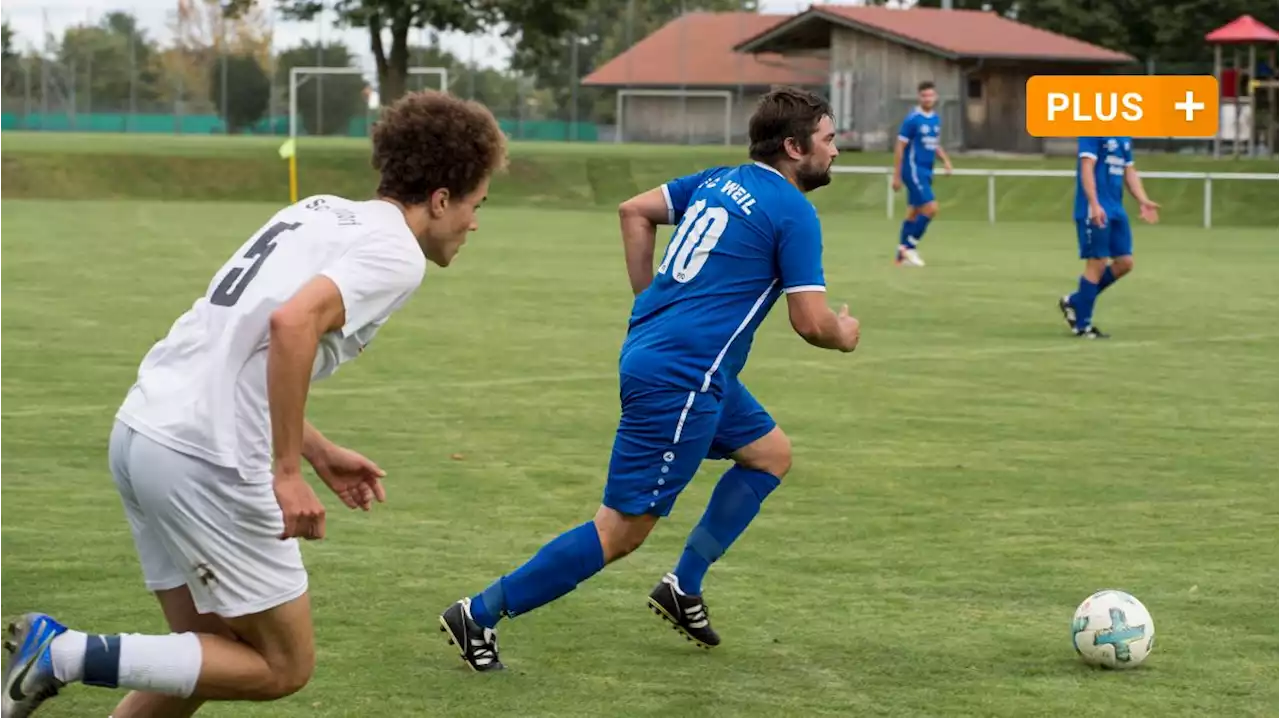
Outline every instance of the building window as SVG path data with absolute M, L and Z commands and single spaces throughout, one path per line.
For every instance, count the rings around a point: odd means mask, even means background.
M 970 99 L 982 99 L 982 80 L 977 77 L 970 77 L 967 82 L 967 97 Z

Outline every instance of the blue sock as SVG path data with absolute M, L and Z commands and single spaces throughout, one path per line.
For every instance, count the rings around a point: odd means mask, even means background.
M 914 247 L 914 235 L 915 219 L 903 220 L 900 232 L 900 246 L 906 248 Z
M 1071 298 L 1071 303 L 1076 313 L 1076 330 L 1082 330 L 1090 326 L 1095 302 L 1099 291 L 1099 285 L 1090 282 L 1084 275 L 1080 275 L 1078 291 Z
M 921 238 L 922 239 L 932 218 L 922 214 L 917 216 L 914 236 L 918 242 Z
M 900 235 L 900 246 L 907 248 L 915 248 L 923 234 L 930 218 L 918 214 L 915 218 L 908 220 L 904 220 Z
M 1098 294 L 1100 294 L 1108 287 L 1118 280 L 1112 269 L 1111 265 L 1108 265 L 1105 270 L 1100 280 L 1098 287 Z
M 503 616 L 514 617 L 551 602 L 573 590 L 578 584 L 602 570 L 605 565 L 603 550 L 594 522 L 589 521 L 584 524 L 563 533 L 540 549 L 531 559 L 514 571 L 496 581 L 482 593 L 472 598 L 471 613 L 476 622 L 487 628 L 493 628 Z
M 679 582 L 680 589 L 690 595 L 701 595 L 702 581 L 711 564 L 715 562 L 743 532 L 759 511 L 763 500 L 780 485 L 780 480 L 771 474 L 735 465 L 722 476 L 715 488 L 703 516 L 691 533 L 674 572 Z

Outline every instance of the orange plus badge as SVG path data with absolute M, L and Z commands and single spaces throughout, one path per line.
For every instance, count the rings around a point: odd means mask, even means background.
M 1219 118 L 1219 93 L 1216 77 L 1200 75 L 1180 76 L 1050 76 L 1031 76 L 1026 85 L 1026 121 L 1028 134 L 1038 137 L 1120 136 L 1139 137 L 1211 137 L 1217 135 Z

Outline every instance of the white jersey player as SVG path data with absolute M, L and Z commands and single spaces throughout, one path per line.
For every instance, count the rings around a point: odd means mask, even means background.
M 205 700 L 274 700 L 294 693 L 308 682 L 316 662 L 306 575 L 297 539 L 321 539 L 325 532 L 325 509 L 300 471 L 303 457 L 347 507 L 367 509 L 384 498 L 380 467 L 362 455 L 329 442 L 303 418 L 309 386 L 360 354 L 389 317 L 408 301 L 423 280 L 427 260 L 447 267 L 476 224 L 475 211 L 486 196 L 490 176 L 505 162 L 505 138 L 484 106 L 428 91 L 409 95 L 386 110 L 373 135 L 373 160 L 381 175 L 376 199 L 359 202 L 328 195 L 313 196 L 278 212 L 217 271 L 205 292 L 146 355 L 117 415 L 110 439 L 109 462 L 137 548 L 147 589 L 154 591 L 173 633 L 164 636 L 88 634 L 70 630 L 44 613 L 30 613 L 10 624 L 2 702 L 3 718 L 27 716 L 68 682 L 133 689 L 113 712 L 113 718 L 192 715 Z

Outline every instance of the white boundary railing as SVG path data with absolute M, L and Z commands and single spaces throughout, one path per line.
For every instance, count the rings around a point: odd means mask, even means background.
M 1203 181 L 1203 227 L 1212 228 L 1212 210 L 1213 182 L 1218 181 L 1280 181 L 1280 174 L 1269 173 L 1162 172 L 1156 171 L 1142 171 L 1141 176 L 1145 179 L 1182 179 Z M 987 178 L 987 198 L 988 220 L 991 224 L 996 222 L 996 177 L 1074 178 L 1076 174 L 1074 170 L 1028 169 L 954 169 L 952 176 L 979 176 Z M 895 198 L 892 186 L 893 169 L 889 167 L 836 165 L 832 167 L 832 172 L 838 174 L 884 175 L 886 179 L 886 218 L 894 219 Z

